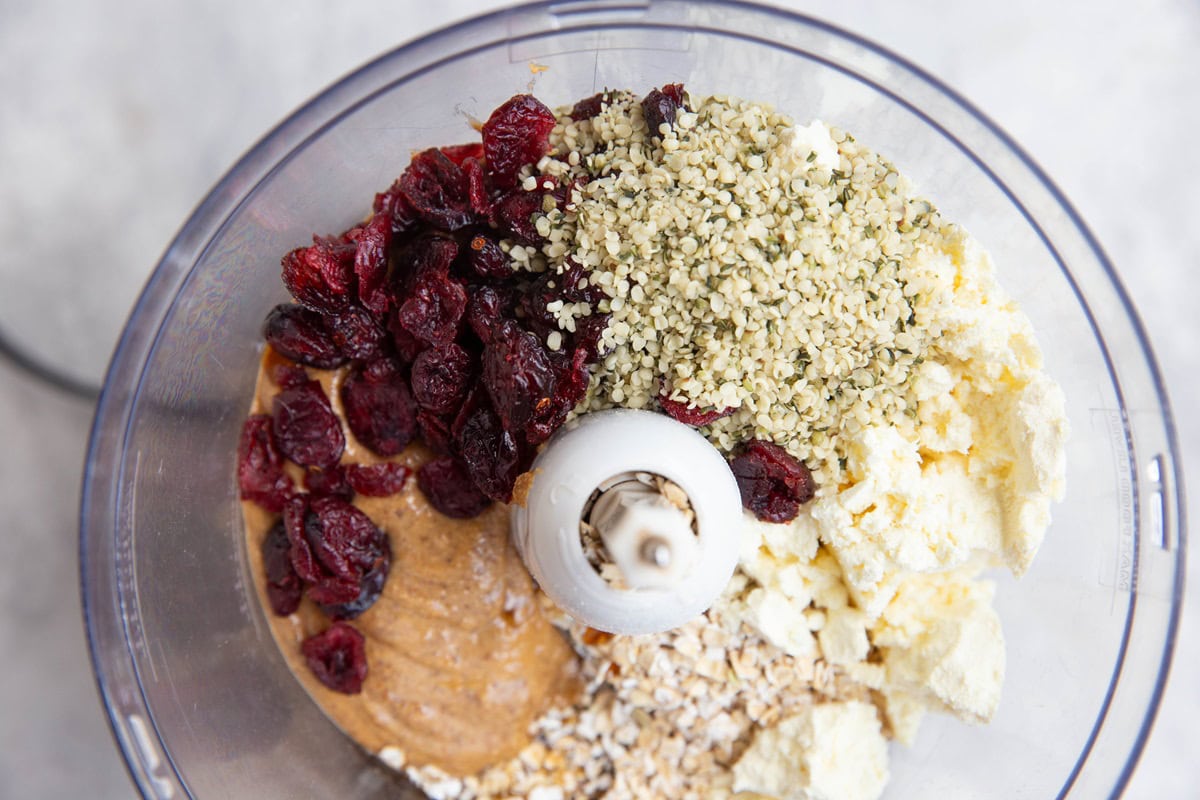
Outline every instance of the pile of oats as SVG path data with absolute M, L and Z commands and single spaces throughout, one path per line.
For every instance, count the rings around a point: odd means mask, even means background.
M 748 581 L 738 574 L 718 606 L 679 629 L 651 635 L 614 637 L 591 630 L 563 616 L 546 600 L 547 611 L 566 632 L 583 658 L 588 684 L 583 698 L 572 708 L 551 712 L 536 723 L 533 742 L 515 759 L 468 778 L 453 778 L 432 767 L 409 767 L 407 773 L 431 798 L 473 800 L 516 797 L 544 800 L 603 797 L 612 800 L 654 797 L 700 800 L 728 792 L 732 779 L 730 771 L 759 728 L 769 727 L 801 706 L 826 699 L 868 699 L 868 691 L 822 660 L 790 657 L 746 626 L 731 609 Z M 390 766 L 403 768 L 401 754 L 388 749 L 379 755 Z
M 596 368 L 587 401 L 589 409 L 652 407 L 660 392 L 703 409 L 736 408 L 737 412 L 703 430 L 716 445 L 728 452 L 749 438 L 773 439 L 807 464 L 823 485 L 838 481 L 844 440 L 865 427 L 883 424 L 911 429 L 917 408 L 910 377 L 938 330 L 918 251 L 939 252 L 954 232 L 926 200 L 916 197 L 892 165 L 839 130 L 828 129 L 833 158 L 822 158 L 798 140 L 792 120 L 764 105 L 723 97 L 693 99 L 668 132 L 649 136 L 637 97 L 617 92 L 596 118 L 575 122 L 563 111 L 550 138 L 555 150 L 537 165 L 538 172 L 564 178 L 589 177 L 565 211 L 551 210 L 536 221 L 547 242 L 540 248 L 509 246 L 517 268 L 561 271 L 568 257 L 583 262 L 610 299 L 596 310 L 580 304 L 552 308 L 564 330 L 573 330 L 576 317 L 596 312 L 612 314 L 603 342 L 612 351 Z

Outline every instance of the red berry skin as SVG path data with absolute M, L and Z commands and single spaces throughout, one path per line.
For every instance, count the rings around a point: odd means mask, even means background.
M 413 396 L 420 406 L 436 414 L 443 415 L 449 414 L 461 407 L 476 371 L 475 359 L 462 347 L 453 342 L 439 348 L 429 348 L 417 356 L 412 365 L 411 375 Z
M 359 230 L 355 240 L 354 270 L 357 280 L 357 291 L 359 302 L 377 317 L 383 318 L 390 308 L 390 295 L 387 289 L 388 256 L 393 230 L 392 219 L 386 214 L 377 214 Z
M 264 322 L 264 337 L 274 350 L 285 357 L 300 364 L 320 369 L 330 369 L 338 367 L 347 361 L 327 327 L 326 316 L 297 304 L 281 304 L 274 307 Z
M 444 231 L 453 231 L 477 221 L 478 216 L 471 207 L 470 180 L 466 172 L 441 150 L 434 148 L 416 154 L 399 180 L 400 190 L 405 201 L 421 220 L 431 226 Z
M 370 465 L 353 464 L 346 468 L 346 474 L 349 485 L 359 494 L 369 497 L 385 497 L 394 495 L 402 490 L 412 472 L 410 468 L 402 464 L 389 462 Z
M 472 518 L 483 512 L 491 504 L 491 500 L 476 487 L 466 466 L 454 457 L 441 457 L 425 463 L 417 473 L 418 486 L 434 508 L 446 516 L 457 519 Z
M 467 294 L 462 284 L 454 279 L 434 274 L 427 274 L 417 278 L 407 299 L 401 304 L 397 313 L 397 321 L 401 327 L 419 341 L 430 346 L 439 346 L 453 342 L 459 331 L 459 324 L 467 307 Z
M 387 457 L 399 455 L 416 434 L 416 406 L 399 364 L 392 359 L 382 358 L 371 362 L 350 374 L 342 385 L 341 398 L 347 424 L 357 440 L 377 455 Z
M 303 590 L 303 583 L 293 568 L 290 558 L 290 544 L 282 521 L 275 524 L 264 539 L 261 548 L 268 600 L 273 613 L 279 616 L 287 616 L 296 611 L 300 603 Z
M 297 302 L 319 313 L 336 313 L 347 308 L 351 300 L 350 293 L 354 278 L 355 246 L 335 238 L 315 237 L 313 245 L 291 251 L 282 258 L 282 277 L 285 285 Z
M 341 426 L 319 382 L 309 380 L 295 383 L 281 390 L 272 401 L 272 430 L 280 450 L 287 458 L 300 465 L 324 468 L 337 463 L 345 447 L 345 441 Z
M 695 427 L 701 427 L 733 414 L 735 409 L 731 408 L 711 409 L 706 411 L 696 407 L 691 407 L 688 403 L 671 399 L 665 392 L 658 397 L 659 404 L 664 413 L 676 420 Z
M 816 488 L 810 470 L 778 444 L 760 440 L 753 440 L 743 446 L 730 462 L 730 467 L 737 482 L 744 506 L 762 521 L 780 523 L 791 521 L 798 515 L 800 506 L 813 498 Z
M 277 447 L 272 430 L 271 417 L 264 415 L 253 415 L 245 421 L 239 443 L 237 470 L 240 496 L 243 500 L 252 501 L 270 512 L 279 513 L 294 490 L 292 480 L 283 472 L 283 459 Z
M 661 89 L 655 89 L 649 92 L 642 101 L 643 113 L 651 138 L 659 138 L 661 125 L 665 123 L 669 126 L 673 125 L 678 111 L 684 107 L 684 92 L 682 83 L 664 85 Z
M 331 690 L 350 695 L 359 694 L 368 673 L 365 639 L 361 633 L 345 622 L 335 622 L 329 629 L 305 640 L 300 647 L 307 664 L 319 682 Z
M 553 112 L 531 95 L 523 94 L 512 97 L 493 112 L 482 128 L 484 154 L 489 177 L 496 189 L 507 190 L 516 186 L 521 168 L 535 163 L 549 150 L 549 135 L 556 122 Z

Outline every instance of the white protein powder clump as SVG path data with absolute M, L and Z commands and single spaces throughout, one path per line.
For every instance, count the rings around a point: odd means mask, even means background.
M 760 731 L 734 768 L 733 790 L 784 800 L 873 800 L 881 795 L 888 778 L 887 746 L 874 707 L 866 703 L 852 701 L 811 706 L 765 730 Z

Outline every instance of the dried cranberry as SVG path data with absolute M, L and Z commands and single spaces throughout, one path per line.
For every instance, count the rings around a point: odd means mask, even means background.
M 730 464 L 741 494 L 743 505 L 762 521 L 781 523 L 794 519 L 799 512 L 800 505 L 811 500 L 815 493 L 815 487 L 810 470 L 780 446 L 768 441 L 752 440 L 741 448 Z
M 549 174 L 542 174 L 535 176 L 535 187 L 534 191 L 539 191 L 544 194 L 549 194 L 557 197 L 557 193 L 562 191 L 563 185 L 557 176 Z
M 570 365 L 564 369 L 558 380 L 557 389 L 558 397 L 565 401 L 568 411 L 576 406 L 585 397 L 590 381 L 590 374 L 589 365 L 592 360 L 590 352 L 585 346 L 578 346 L 573 353 Z
M 553 332 L 565 333 L 560 329 L 557 315 L 548 309 L 555 302 L 566 304 L 583 303 L 594 309 L 605 296 L 603 290 L 587 281 L 585 268 L 580 264 L 569 258 L 567 269 L 561 274 L 550 272 L 543 273 L 530 283 L 520 295 L 518 303 L 519 317 L 527 328 L 544 340 Z M 599 340 L 608 323 L 608 316 L 597 313 L 576 319 L 575 345 L 584 344 L 593 358 L 597 355 Z
M 467 419 L 482 405 L 490 404 L 487 391 L 481 381 L 476 381 L 470 388 L 466 397 L 454 415 L 450 430 L 452 439 L 455 443 L 455 449 L 463 427 Z
M 349 359 L 358 361 L 370 359 L 380 353 L 386 334 L 383 328 L 367 310 L 359 306 L 351 306 L 341 313 L 326 318 L 331 337 L 343 356 Z
M 343 500 L 331 497 L 316 497 L 309 502 L 309 517 L 306 521 L 305 532 L 314 555 L 329 575 L 339 579 L 356 582 L 381 559 L 390 560 L 390 550 L 387 537 L 364 512 Z M 311 523 L 313 517 L 317 522 L 315 529 Z
M 350 301 L 350 291 L 354 275 L 354 246 L 334 239 L 314 237 L 314 245 L 291 251 L 282 258 L 282 276 L 284 284 L 298 303 L 321 313 L 335 313 L 346 308 Z
M 421 408 L 417 413 L 417 421 L 421 437 L 427 446 L 440 455 L 451 455 L 454 451 L 453 439 L 451 431 L 451 421 L 446 417 L 440 416 Z
M 468 469 L 461 461 L 452 457 L 441 457 L 425 463 L 418 471 L 417 478 L 419 487 L 434 508 L 447 517 L 463 519 L 476 516 L 486 509 L 492 501 L 475 486 Z
M 484 151 L 482 142 L 474 142 L 465 144 L 444 146 L 439 148 L 443 155 L 457 165 L 462 166 L 466 161 L 471 159 L 478 160 L 484 158 Z
M 320 610 L 333 621 L 354 619 L 372 606 L 382 592 L 388 574 L 389 562 L 381 561 L 371 569 L 356 583 L 346 583 L 347 594 L 356 590 L 358 594 L 351 599 L 328 603 L 319 603 Z
M 388 358 L 379 358 L 350 374 L 342 386 L 341 397 L 346 420 L 351 431 L 360 442 L 378 455 L 393 456 L 403 451 L 415 434 L 415 405 L 398 363 Z
M 585 302 L 594 306 L 607 297 L 602 288 L 589 282 L 587 270 L 583 264 L 572 258 L 568 257 L 565 262 L 567 269 L 561 273 L 564 298 L 572 302 Z
M 648 93 L 641 103 L 644 116 L 651 138 L 656 138 L 660 136 L 660 129 L 662 124 L 673 125 L 678 111 L 684 107 L 684 94 L 683 85 L 679 83 L 665 85 L 660 89 L 655 89 Z
M 417 214 L 403 197 L 400 179 L 397 179 L 389 189 L 384 192 L 376 194 L 373 206 L 374 214 L 390 221 L 392 234 L 402 234 L 411 229 L 417 221 Z
M 290 544 L 283 523 L 278 521 L 270 530 L 262 543 L 261 548 L 268 600 L 272 611 L 279 616 L 288 616 L 298 608 L 301 599 L 303 586 L 292 565 L 289 554 Z
M 549 135 L 556 122 L 553 112 L 530 94 L 516 95 L 496 109 L 482 127 L 482 136 L 486 163 L 493 185 L 502 190 L 515 186 L 522 168 L 537 162 L 549 149 Z
M 589 179 L 583 176 L 577 176 L 567 183 L 556 186 L 549 194 L 554 198 L 557 209 L 565 211 L 572 202 L 572 195 L 576 192 L 582 193 L 583 188 L 587 185 Z
M 590 377 L 588 351 L 584 348 L 577 348 L 569 361 L 557 365 L 558 372 L 554 392 L 547 402 L 539 403 L 531 420 L 526 427 L 525 434 L 527 442 L 532 445 L 539 444 L 549 438 L 565 421 L 570 412 L 585 396 Z M 562 361 L 561 357 L 556 356 L 554 360 L 558 363 Z
M 551 273 L 544 273 L 528 285 L 526 291 L 522 292 L 518 301 L 520 316 L 526 327 L 544 341 L 551 332 L 560 331 L 557 315 L 547 307 L 556 300 L 565 300 L 562 296 L 561 277 Z
M 577 287 L 583 279 L 585 272 L 581 264 L 569 259 L 567 269 L 561 274 L 550 272 L 543 273 L 534 280 L 520 297 L 519 307 L 526 326 L 544 340 L 551 332 L 560 331 L 557 316 L 547 308 L 553 302 L 560 301 L 564 303 L 591 302 L 594 298 L 589 286 L 582 290 Z
M 349 485 L 359 494 L 370 497 L 384 497 L 396 494 L 403 488 L 411 472 L 410 468 L 402 464 L 390 462 L 369 465 L 353 464 L 346 467 L 346 475 Z
M 487 404 L 482 404 L 467 417 L 458 433 L 458 444 L 462 459 L 475 485 L 490 498 L 502 502 L 510 502 L 516 478 L 527 469 L 532 458 L 526 458 L 522 448 L 511 434 L 502 427 L 498 417 Z
M 501 319 L 509 315 L 513 309 L 514 299 L 510 292 L 488 286 L 472 288 L 466 315 L 468 324 L 477 337 L 485 344 L 490 341 L 493 329 Z
M 422 352 L 427 348 L 427 344 L 418 339 L 402 327 L 398 319 L 393 316 L 388 326 L 396 353 L 404 363 L 411 363 Z
M 376 214 L 357 234 L 354 261 L 354 271 L 357 278 L 358 298 L 362 305 L 378 317 L 382 317 L 387 313 L 390 303 L 390 295 L 387 289 L 388 253 L 392 235 L 392 221 L 386 214 Z
M 394 283 L 396 287 L 396 292 L 400 299 L 406 297 L 418 280 L 429 276 L 442 277 L 449 275 L 451 266 L 458 254 L 459 247 L 453 239 L 434 234 L 424 234 L 416 237 L 404 248 L 399 257 Z
M 453 341 L 457 334 L 459 322 L 465 312 L 467 301 L 466 291 L 460 282 L 431 272 L 418 277 L 409 295 L 397 311 L 397 320 L 400 326 L 419 340 L 430 345 L 440 345 Z
M 430 348 L 419 355 L 413 363 L 411 373 L 412 393 L 417 403 L 437 414 L 447 414 L 459 407 L 467 393 L 474 371 L 474 359 L 459 345 L 450 343 L 437 348 Z
M 485 171 L 481 161 L 475 158 L 470 158 L 463 163 L 462 168 L 467 178 L 468 184 L 468 197 L 471 210 L 482 218 L 486 218 L 490 216 L 492 209 L 492 205 L 486 181 Z
M 577 122 L 593 118 L 599 114 L 605 105 L 610 104 L 612 97 L 612 92 L 604 91 L 579 101 L 574 106 L 570 114 L 572 120 Z
M 305 640 L 300 647 L 309 668 L 320 683 L 332 690 L 351 695 L 360 693 L 368 673 L 365 642 L 363 635 L 346 622 L 335 622 L 329 629 Z
M 322 607 L 333 607 L 356 603 L 362 595 L 363 586 L 361 580 L 347 579 L 331 575 L 327 575 L 315 583 L 308 585 L 306 593 L 310 600 Z
M 348 501 L 353 498 L 354 489 L 348 480 L 345 468 L 339 464 L 322 469 L 308 469 L 305 475 L 304 481 L 306 489 L 314 496 L 332 496 Z
M 586 303 L 594 307 L 605 297 L 602 289 L 589 284 L 586 278 L 587 272 L 581 263 L 568 258 L 567 267 L 562 273 L 545 272 L 535 279 L 521 297 L 519 305 L 527 326 L 544 339 L 550 333 L 559 329 L 557 318 L 547 307 L 557 300 L 570 304 Z
M 586 303 L 590 306 L 592 311 L 596 312 L 600 303 L 609 298 L 600 286 L 592 284 L 586 278 L 587 272 L 581 269 L 581 274 L 573 283 L 567 284 L 566 295 L 570 301 Z
M 264 339 L 280 354 L 294 361 L 320 369 L 333 369 L 346 361 L 326 327 L 324 316 L 300 305 L 292 304 L 281 304 L 274 307 L 264 322 Z
M 476 221 L 476 216 L 469 206 L 469 182 L 461 167 L 435 147 L 416 154 L 400 179 L 401 190 L 405 199 L 422 220 L 442 230 L 452 231 Z
M 500 280 L 512 278 L 514 274 L 513 264 L 508 255 L 503 251 L 498 243 L 489 237 L 478 233 L 469 241 L 468 256 L 469 262 L 474 272 L 482 277 Z
M 698 427 L 708 425 L 734 413 L 734 408 L 726 408 L 703 410 L 686 402 L 672 400 L 665 390 L 658 396 L 658 402 L 664 413 L 676 420 L 688 425 Z
M 518 188 L 507 193 L 494 202 L 491 221 L 501 232 L 523 244 L 536 246 L 543 241 L 536 228 L 535 217 L 543 212 L 543 203 L 541 191 L 528 191 Z
M 348 618 L 366 609 L 377 597 L 390 567 L 391 551 L 387 536 L 360 510 L 341 499 L 329 497 L 299 498 L 290 501 L 284 512 L 284 525 L 291 548 L 289 554 L 296 573 L 307 585 L 306 594 L 322 607 L 345 606 L 336 612 L 339 617 Z
M 575 319 L 576 330 L 574 336 L 575 347 L 583 349 L 587 354 L 587 361 L 594 361 L 608 353 L 602 352 L 601 341 L 604 333 L 607 329 L 612 315 L 598 313 L 594 311 L 591 315 Z
M 300 494 L 289 498 L 283 510 L 283 520 L 290 545 L 290 557 L 294 570 L 303 581 L 310 583 L 322 580 L 325 576 L 312 550 L 307 529 L 310 523 L 309 504 L 309 495 Z M 318 524 L 315 518 L 311 522 L 312 526 Z
M 272 512 L 279 513 L 293 491 L 292 480 L 283 472 L 283 462 L 274 440 L 271 417 L 264 415 L 249 416 L 243 425 L 238 448 L 238 480 L 241 499 L 253 502 Z
M 483 359 L 482 382 L 491 398 L 492 404 L 507 430 L 515 432 L 523 432 L 538 410 L 550 402 L 555 389 L 556 373 L 550 358 L 535 335 L 523 330 L 512 320 L 502 320 L 496 327 L 484 351 Z
M 304 368 L 287 361 L 272 364 L 267 373 L 271 380 L 280 388 L 284 389 L 305 384 L 309 381 L 308 373 Z
M 345 441 L 341 426 L 319 382 L 309 380 L 283 388 L 274 398 L 272 405 L 272 422 L 273 432 L 280 451 L 293 462 L 305 466 L 327 467 L 337 463 L 344 449 Z

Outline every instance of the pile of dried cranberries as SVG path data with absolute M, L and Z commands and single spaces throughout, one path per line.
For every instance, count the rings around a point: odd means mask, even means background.
M 380 457 L 396 456 L 417 439 L 437 454 L 419 469 L 418 485 L 433 507 L 451 518 L 475 517 L 494 501 L 509 502 L 517 477 L 528 469 L 539 445 L 555 431 L 584 396 L 606 318 L 596 315 L 572 333 L 561 331 L 545 305 L 553 301 L 598 303 L 603 295 L 588 284 L 582 266 L 572 265 L 565 275 L 514 272 L 500 240 L 535 246 L 542 241 L 533 221 L 551 203 L 563 208 L 573 188 L 545 175 L 530 192 L 521 187 L 521 172 L 547 154 L 554 113 L 530 95 L 517 95 L 495 110 L 482 128 L 482 142 L 420 151 L 392 187 L 376 196 L 370 221 L 286 254 L 281 276 L 296 303 L 277 306 L 267 315 L 263 334 L 277 358 L 269 376 L 280 388 L 269 414 L 251 416 L 245 423 L 239 448 L 238 477 L 242 497 L 283 516 L 262 544 L 269 599 L 275 614 L 290 615 L 307 594 L 336 624 L 302 648 L 314 673 L 330 689 L 359 692 L 366 669 L 364 649 L 349 621 L 367 609 L 381 592 L 392 559 L 387 536 L 350 502 L 355 493 L 382 497 L 401 490 L 410 471 L 400 464 L 341 464 L 346 437 L 322 386 L 304 368 L 346 370 L 339 394 L 345 422 L 357 441 Z M 307 469 L 301 490 L 284 469 L 285 460 Z M 554 352 L 543 344 L 551 331 L 559 331 L 564 345 Z
M 530 466 L 537 446 L 558 428 L 584 394 L 605 320 L 599 316 L 572 335 L 560 330 L 566 346 L 553 352 L 543 344 L 558 324 L 545 308 L 551 300 L 598 303 L 603 293 L 587 284 L 582 267 L 536 276 L 514 270 L 499 243 L 503 239 L 535 246 L 542 241 L 532 221 L 548 203 L 566 205 L 570 187 L 543 176 L 531 192 L 520 187 L 520 172 L 546 154 L 555 115 L 531 95 L 518 95 L 499 107 L 482 127 L 482 143 L 429 149 L 416 154 L 397 182 L 376 197 L 371 220 L 336 237 L 320 237 L 283 257 L 283 279 L 297 303 L 279 306 L 267 317 L 265 337 L 274 350 L 299 364 L 324 369 L 348 367 L 341 394 L 346 423 L 358 441 L 380 456 L 394 456 L 418 438 L 439 455 L 420 470 L 419 484 L 434 507 L 450 517 L 473 517 L 494 501 L 509 502 L 516 478 Z M 310 413 L 295 434 L 302 448 L 337 450 L 341 431 Z

